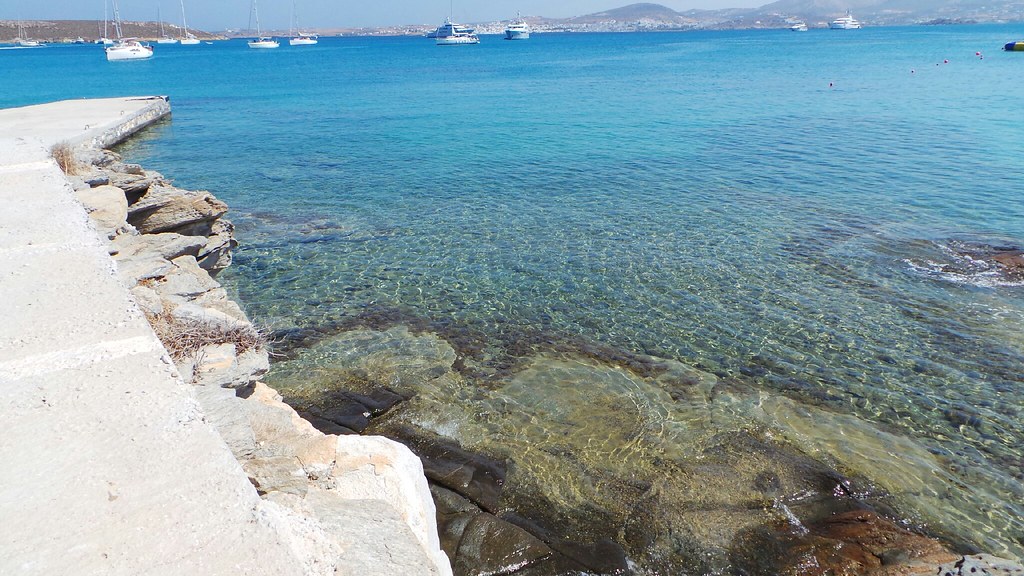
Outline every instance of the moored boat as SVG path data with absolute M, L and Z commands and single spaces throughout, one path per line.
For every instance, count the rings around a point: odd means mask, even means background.
M 198 45 L 201 41 L 188 31 L 183 0 L 180 1 L 182 20 L 182 34 L 178 41 L 182 45 Z
M 115 31 L 118 40 L 111 45 L 105 48 L 104 52 L 108 61 L 116 61 L 137 60 L 150 58 L 153 54 L 153 50 L 152 46 L 141 43 L 137 38 L 123 38 L 122 35 L 121 23 L 117 1 L 113 0 L 114 21 Z
M 15 45 L 22 47 L 38 47 L 42 45 L 42 43 L 36 40 L 28 38 L 23 24 L 20 20 L 18 23 L 18 37 L 14 40 Z
M 157 18 L 159 24 L 160 32 L 160 37 L 156 41 L 157 44 L 175 44 L 178 42 L 177 39 L 172 38 L 167 35 L 165 28 L 164 23 L 160 15 L 160 8 L 158 3 Z
M 289 39 L 289 44 L 293 46 L 300 45 L 314 45 L 318 44 L 318 35 L 309 33 L 298 32 L 297 35 Z
M 505 40 L 524 40 L 529 38 L 531 31 L 528 24 L 522 19 L 521 15 L 517 13 L 517 18 L 510 23 L 505 30 Z
M 270 37 L 263 37 L 261 36 L 256 39 L 248 42 L 248 47 L 256 49 L 264 49 L 277 48 L 281 45 L 278 41 Z
M 453 23 L 449 16 L 445 21 L 434 33 L 436 45 L 458 45 L 479 44 L 479 37 L 475 34 L 475 30 L 459 24 Z
M 838 29 L 842 30 L 859 29 L 863 26 L 861 23 L 852 17 L 850 11 L 847 11 L 846 16 L 840 17 L 830 22 L 829 27 L 831 29 Z
M 295 3 L 293 1 L 291 21 L 291 27 L 289 31 L 289 45 L 293 46 L 314 45 L 318 44 L 318 35 L 314 33 L 310 33 L 302 32 L 299 28 Z
M 144 44 L 134 38 L 125 38 L 117 41 L 112 45 L 105 48 L 106 57 L 108 61 L 116 61 L 146 59 L 153 55 L 153 50 L 152 46 Z
M 257 37 L 256 39 L 248 42 L 248 47 L 256 49 L 269 49 L 278 48 L 280 45 L 278 41 L 270 37 L 265 37 L 261 35 L 260 24 L 257 5 L 255 0 L 253 0 L 252 11 L 255 14 Z

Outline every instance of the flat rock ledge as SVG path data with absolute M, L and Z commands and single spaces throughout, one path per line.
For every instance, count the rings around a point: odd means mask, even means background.
M 266 524 L 279 527 L 279 537 L 290 546 L 304 575 L 400 575 L 451 576 L 450 562 L 441 548 L 435 521 L 436 512 L 420 459 L 403 445 L 382 437 L 323 434 L 306 421 L 259 379 L 270 367 L 263 337 L 215 279 L 216 273 L 230 264 L 235 241 L 226 205 L 208 192 L 177 189 L 164 175 L 125 162 L 114 152 L 85 147 L 75 150 L 76 160 L 67 177 L 101 238 L 107 240 L 120 277 L 166 347 L 183 381 L 191 385 L 205 420 L 215 426 L 263 502 L 259 513 Z

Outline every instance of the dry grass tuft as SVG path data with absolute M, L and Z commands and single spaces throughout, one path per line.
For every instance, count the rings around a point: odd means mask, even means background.
M 166 312 L 155 315 L 146 314 L 155 332 L 172 358 L 176 361 L 195 356 L 206 345 L 227 344 L 234 344 L 239 355 L 249 350 L 262 348 L 267 345 L 267 339 L 264 332 L 252 326 L 227 327 L 207 322 L 181 320 Z
M 66 142 L 59 142 L 51 147 L 50 153 L 52 158 L 56 161 L 58 165 L 65 174 L 70 175 L 78 174 L 80 165 L 75 156 L 72 147 Z

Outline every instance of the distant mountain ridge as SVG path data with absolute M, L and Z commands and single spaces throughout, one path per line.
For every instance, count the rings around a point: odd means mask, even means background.
M 89 42 L 96 40 L 102 34 L 104 22 L 92 20 L 26 20 L 21 22 L 28 38 L 50 42 L 72 41 L 80 37 Z M 147 39 L 155 39 L 160 37 L 160 23 L 154 22 L 122 21 L 122 32 L 125 37 L 133 37 Z M 18 21 L 8 20 L 0 20 L 0 42 L 10 42 L 18 36 Z M 181 36 L 182 29 L 175 24 L 164 22 L 165 33 L 173 39 Z M 200 39 L 209 40 L 223 37 L 195 29 L 190 26 L 188 31 Z M 114 25 L 112 21 L 107 23 L 107 33 L 109 37 L 114 38 Z
M 824 26 L 829 21 L 850 11 L 859 20 L 869 25 L 892 25 L 925 23 L 941 21 L 982 22 L 1003 22 L 1024 21 L 1024 0 L 778 0 L 757 8 L 732 8 L 716 10 L 694 10 L 678 11 L 656 3 L 638 3 L 587 15 L 564 19 L 538 19 L 550 24 L 616 27 L 626 29 L 656 29 L 781 27 L 796 19 Z

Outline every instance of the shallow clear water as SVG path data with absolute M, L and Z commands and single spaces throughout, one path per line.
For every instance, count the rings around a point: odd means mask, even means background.
M 885 458 L 876 438 L 907 439 L 930 462 L 901 470 L 894 452 L 869 472 L 920 521 L 1004 555 L 1024 555 L 1024 390 L 1021 385 L 1024 288 L 985 271 L 951 272 L 957 241 L 1024 242 L 1024 116 L 1019 112 L 1024 55 L 998 51 L 1020 31 L 1008 26 L 867 28 L 859 31 L 754 31 L 665 34 L 539 35 L 524 43 L 486 37 L 478 47 L 438 48 L 420 38 L 325 38 L 319 46 L 252 52 L 240 41 L 193 47 L 159 46 L 151 62 L 107 63 L 94 46 L 0 51 L 0 106 L 74 97 L 161 93 L 170 95 L 175 117 L 125 148 L 130 159 L 164 172 L 185 188 L 208 188 L 231 205 L 241 244 L 234 266 L 222 275 L 257 321 L 280 329 L 340 325 L 358 314 L 398 317 L 446 337 L 471 369 L 450 393 L 468 406 L 447 431 L 473 447 L 506 444 L 536 425 L 527 447 L 562 425 L 582 439 L 573 451 L 618 440 L 586 425 L 629 401 L 645 431 L 598 450 L 608 464 L 684 445 L 686 434 L 758 420 L 789 430 L 794 440 L 849 469 L 861 460 Z M 565 351 L 596 345 L 610 358 L 622 353 L 651 355 L 757 391 L 717 407 L 731 417 L 698 417 L 661 392 L 655 379 L 613 373 L 597 377 Z M 277 366 L 271 383 L 295 394 L 360 353 L 351 339 L 311 350 Z M 592 385 L 611 399 L 575 416 L 572 389 Z M 496 403 L 530 415 L 531 422 L 479 418 Z M 828 410 L 806 418 L 789 401 Z M 782 403 L 767 411 L 759 398 Z

